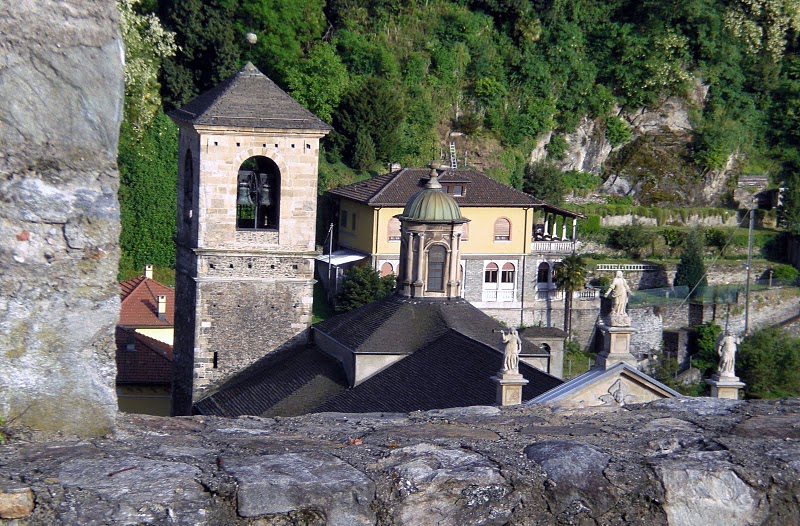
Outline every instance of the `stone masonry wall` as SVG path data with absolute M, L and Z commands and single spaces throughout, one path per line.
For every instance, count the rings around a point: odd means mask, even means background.
M 116 417 L 114 328 L 119 316 L 119 292 L 117 283 L 119 216 L 116 153 L 123 98 L 123 70 L 115 4 L 108 1 L 74 0 L 67 2 L 44 0 L 33 2 L 1 2 L 0 12 L 0 269 L 0 416 L 39 429 L 98 436 L 113 427 Z

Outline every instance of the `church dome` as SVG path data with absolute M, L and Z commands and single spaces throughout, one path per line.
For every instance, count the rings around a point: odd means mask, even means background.
M 465 218 L 461 214 L 460 207 L 453 198 L 444 191 L 438 180 L 438 173 L 433 169 L 429 181 L 423 189 L 412 196 L 408 201 L 400 218 L 406 220 L 421 222 L 466 222 Z

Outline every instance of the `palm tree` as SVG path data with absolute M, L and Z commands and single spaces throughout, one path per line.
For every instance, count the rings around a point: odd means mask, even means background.
M 571 316 L 573 293 L 577 290 L 583 289 L 585 285 L 585 264 L 583 258 L 573 252 L 571 255 L 566 257 L 554 266 L 554 281 L 558 289 L 564 291 L 565 295 L 565 306 L 564 329 L 567 334 L 568 339 L 571 339 Z

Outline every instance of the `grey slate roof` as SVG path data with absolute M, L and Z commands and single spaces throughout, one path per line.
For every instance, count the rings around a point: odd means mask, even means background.
M 243 415 L 266 416 L 294 416 L 307 413 L 326 400 L 345 390 L 348 384 L 340 364 L 334 359 L 315 348 L 298 345 L 268 354 L 224 384 L 214 393 L 196 402 L 194 406 L 195 413 L 218 416 L 235 417 Z
M 243 68 L 230 78 L 197 97 L 179 109 L 169 113 L 173 119 L 199 125 L 231 126 L 270 129 L 294 129 L 328 131 L 332 128 L 296 101 L 256 68 L 249 61 Z
M 516 189 L 500 183 L 480 172 L 472 170 L 445 170 L 439 177 L 439 181 L 443 186 L 459 184 L 464 187 L 463 196 L 453 196 L 460 207 L 520 207 L 543 208 L 571 217 L 584 217 L 584 215 L 552 205 Z M 411 197 L 422 189 L 429 180 L 430 168 L 416 169 L 405 168 L 395 172 L 379 175 L 368 180 L 357 182 L 330 190 L 331 194 L 375 207 L 404 207 Z
M 315 325 L 314 330 L 324 333 L 357 353 L 392 354 L 409 354 L 453 329 L 470 338 L 493 348 L 499 347 L 500 335 L 491 331 L 503 329 L 503 325 L 463 299 L 450 300 L 429 298 L 420 299 L 408 298 L 398 295 L 393 295 L 331 318 Z M 547 355 L 547 351 L 523 339 L 522 354 L 531 355 L 536 354 Z
M 502 355 L 500 351 L 469 338 L 455 330 L 449 329 L 438 338 L 395 364 L 317 407 L 314 412 L 405 412 L 477 405 L 494 405 L 496 401 L 496 384 L 490 379 L 502 366 Z M 529 400 L 561 384 L 561 380 L 520 362 L 520 372 L 529 382 L 523 389 L 523 400 Z

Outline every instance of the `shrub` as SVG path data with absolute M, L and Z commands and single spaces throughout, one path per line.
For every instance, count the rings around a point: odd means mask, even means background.
M 772 267 L 772 279 L 782 283 L 791 284 L 795 282 L 800 272 L 798 269 L 791 265 L 785 264 L 779 264 Z
M 626 225 L 614 230 L 610 238 L 612 246 L 623 250 L 632 257 L 638 259 L 641 255 L 642 250 L 653 241 L 653 233 L 644 229 L 641 225 L 635 224 L 631 225 Z
M 614 148 L 616 147 L 630 141 L 632 139 L 632 135 L 630 127 L 624 120 L 616 116 L 606 118 L 606 137 Z
M 569 148 L 569 145 L 565 138 L 561 135 L 553 134 L 549 142 L 546 146 L 546 149 L 548 153 L 548 158 L 551 158 L 555 160 L 561 160 L 565 158 Z

